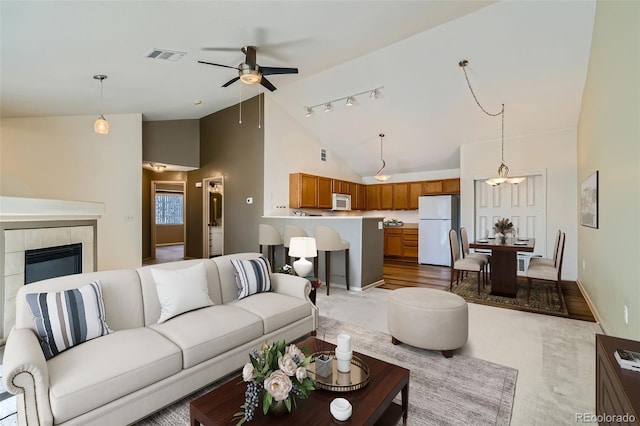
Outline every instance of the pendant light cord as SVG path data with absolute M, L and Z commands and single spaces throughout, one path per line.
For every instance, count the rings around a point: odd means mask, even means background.
M 486 115 L 494 117 L 501 115 L 501 158 L 503 164 L 504 162 L 504 117 L 505 107 L 504 102 L 500 111 L 496 113 L 491 113 L 486 110 L 480 103 L 477 98 L 475 93 L 470 83 L 466 70 L 466 65 L 469 63 L 465 60 L 458 63 L 463 70 L 467 84 L 474 99 L 474 100 L 478 106 Z

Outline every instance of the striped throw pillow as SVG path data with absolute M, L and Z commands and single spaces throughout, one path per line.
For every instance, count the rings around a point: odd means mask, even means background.
M 268 261 L 263 257 L 247 260 L 243 259 L 231 259 L 231 262 L 235 269 L 236 283 L 238 287 L 238 299 L 240 299 L 258 293 L 271 291 L 271 285 Z
M 27 303 L 35 319 L 35 331 L 39 337 L 42 349 L 47 360 L 67 349 L 91 339 L 105 335 L 111 332 L 105 320 L 105 311 L 100 282 L 96 281 L 77 289 L 48 293 L 35 293 L 26 295 Z

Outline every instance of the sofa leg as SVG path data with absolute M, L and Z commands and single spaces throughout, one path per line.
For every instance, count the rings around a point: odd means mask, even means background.
M 392 336 L 392 344 L 397 345 L 403 343 L 397 339 L 396 338 Z
M 442 350 L 442 355 L 446 358 L 451 358 L 453 355 L 453 350 Z

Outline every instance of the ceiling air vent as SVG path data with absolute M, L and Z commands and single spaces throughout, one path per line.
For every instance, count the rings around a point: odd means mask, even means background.
M 176 61 L 180 60 L 187 53 L 185 52 L 173 51 L 165 49 L 155 49 L 155 48 L 145 55 L 146 59 L 147 58 L 163 60 Z

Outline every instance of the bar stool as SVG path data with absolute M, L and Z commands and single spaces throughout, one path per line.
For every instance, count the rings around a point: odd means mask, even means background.
M 308 237 L 307 232 L 303 229 L 297 226 L 293 225 L 286 225 L 284 229 L 283 243 L 285 250 L 285 256 L 286 262 L 291 263 L 291 257 L 289 256 L 290 240 L 293 237 Z
M 267 256 L 269 261 L 271 265 L 272 270 L 275 270 L 275 249 L 274 251 L 275 246 L 282 245 L 283 243 L 282 237 L 278 230 L 274 227 L 270 225 L 264 224 L 259 224 L 259 252 L 262 254 L 263 246 L 267 246 Z
M 342 240 L 339 234 L 333 228 L 322 226 L 316 226 L 314 229 L 314 236 L 316 240 L 316 245 L 317 251 L 325 251 L 325 277 L 327 288 L 327 295 L 329 295 L 330 287 L 330 255 L 332 251 L 340 251 L 344 250 L 345 254 L 345 273 L 347 290 L 349 290 L 349 252 L 350 244 L 347 240 Z M 317 261 L 314 266 L 314 273 L 317 278 L 318 275 L 318 266 Z

